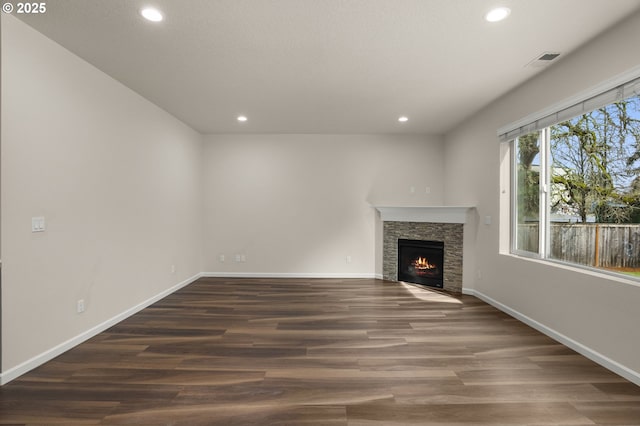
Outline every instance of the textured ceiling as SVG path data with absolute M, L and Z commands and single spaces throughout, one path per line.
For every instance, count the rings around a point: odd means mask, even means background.
M 49 0 L 45 15 L 19 16 L 24 21 L 202 133 L 443 133 L 493 100 L 542 70 L 525 65 L 544 52 L 562 52 L 556 63 L 573 50 L 621 20 L 640 9 L 640 0 L 504 0 L 497 3 L 511 7 L 511 17 L 500 23 L 487 23 L 482 17 L 497 2 L 491 0 Z M 143 21 L 137 11 L 149 4 L 161 9 L 167 18 L 161 24 Z M 240 113 L 250 117 L 246 124 L 235 121 Z M 396 121 L 401 114 L 409 117 L 407 124 Z

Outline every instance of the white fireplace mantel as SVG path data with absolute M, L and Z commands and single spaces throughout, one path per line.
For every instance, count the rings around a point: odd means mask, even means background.
M 374 208 L 380 212 L 381 219 L 384 221 L 415 222 L 450 223 L 466 223 L 468 219 L 467 214 L 469 210 L 475 208 L 471 206 L 374 206 Z

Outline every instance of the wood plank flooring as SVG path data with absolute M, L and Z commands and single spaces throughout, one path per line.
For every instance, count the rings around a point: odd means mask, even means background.
M 453 297 L 411 286 L 378 280 L 220 279 L 199 280 L 35 370 L 0 388 L 0 424 L 288 425 L 640 425 L 640 388 L 475 298 L 469 296 Z

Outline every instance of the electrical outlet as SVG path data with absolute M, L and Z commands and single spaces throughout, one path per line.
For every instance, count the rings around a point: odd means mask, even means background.
M 239 262 L 237 263 L 241 262 L 241 256 L 240 254 L 236 254 L 235 257 L 235 262 Z
M 175 274 L 176 272 L 176 267 L 175 265 L 171 265 L 171 268 L 170 269 L 172 274 Z
M 346 256 L 346 263 L 348 264 L 352 263 L 352 257 L 350 256 Z
M 220 263 L 224 263 L 225 261 L 225 256 L 224 254 L 220 254 L 218 260 L 219 258 L 219 261 Z
M 85 310 L 85 303 L 83 299 L 79 299 L 77 302 L 76 307 L 77 313 L 83 313 Z

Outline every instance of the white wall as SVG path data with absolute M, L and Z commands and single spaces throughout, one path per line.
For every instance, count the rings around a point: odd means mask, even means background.
M 620 280 L 499 254 L 500 155 L 495 129 L 585 89 L 638 64 L 635 42 L 640 36 L 639 14 L 469 119 L 445 137 L 369 135 L 215 135 L 203 137 L 136 94 L 10 16 L 2 14 L 2 116 L 1 179 L 3 280 L 2 285 L 2 371 L 5 376 L 36 358 L 203 271 L 224 274 L 262 273 L 355 276 L 381 274 L 381 225 L 371 205 L 477 205 L 473 234 L 464 239 L 476 247 L 465 250 L 465 287 L 489 297 L 631 370 L 640 371 L 639 286 Z M 45 233 L 30 233 L 33 216 L 45 216 L 47 228 Z M 76 315 L 76 300 L 85 299 L 88 311 Z M 234 254 L 245 254 L 246 262 L 234 263 Z M 494 219 L 491 225 L 482 224 L 488 214 Z
M 206 272 L 221 273 L 263 273 L 325 276 L 333 274 L 341 276 L 369 276 L 382 273 L 381 255 L 374 250 L 381 240 L 379 221 L 371 205 L 441 205 L 443 198 L 442 177 L 443 151 L 442 138 L 425 136 L 357 135 L 208 135 L 205 141 L 205 242 L 204 267 Z M 246 263 L 235 263 L 235 254 L 246 255 Z M 225 255 L 225 262 L 219 262 L 220 255 Z M 346 256 L 351 256 L 352 263 L 346 263 Z M 428 185 L 431 193 L 425 193 Z
M 607 276 L 515 257 L 499 253 L 499 227 L 509 228 L 505 220 L 499 222 L 501 196 L 504 209 L 508 209 L 508 193 L 501 194 L 502 190 L 508 190 L 508 179 L 501 186 L 500 170 L 502 153 L 496 135 L 496 129 L 584 91 L 639 65 L 637 42 L 640 38 L 640 14 L 636 14 L 618 26 L 555 65 L 537 77 L 498 100 L 448 134 L 445 145 L 445 203 L 476 205 L 481 222 L 477 230 L 474 263 L 482 278 L 474 281 L 475 290 L 510 309 L 531 319 L 581 345 L 613 366 L 640 380 L 640 285 L 621 279 L 613 279 Z M 493 216 L 493 223 L 487 226 L 482 223 L 486 215 Z M 508 211 L 502 211 L 503 219 L 508 217 Z
M 185 280 L 201 272 L 202 176 L 202 136 L 138 95 L 11 16 L 2 14 L 2 219 L 2 370 L 5 378 L 27 366 L 33 357 L 42 360 L 55 348 Z M 46 232 L 31 233 L 31 217 L 45 216 Z M 86 313 L 76 314 L 77 299 L 85 299 Z

